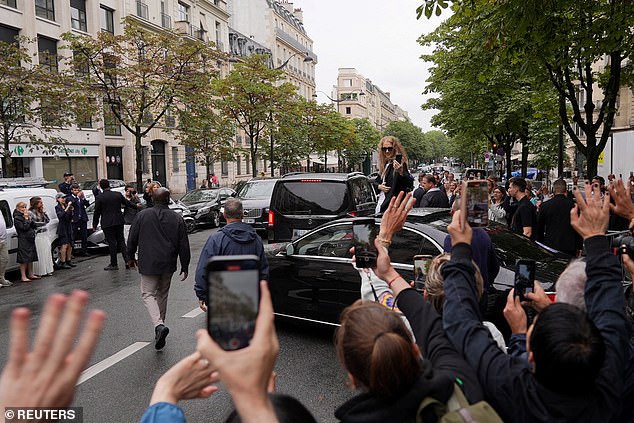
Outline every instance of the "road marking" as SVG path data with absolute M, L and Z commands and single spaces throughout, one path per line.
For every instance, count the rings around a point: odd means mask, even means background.
M 204 311 L 199 307 L 194 309 L 182 316 L 180 317 L 185 318 L 193 318 L 199 316 L 199 315 L 204 313 Z
M 136 342 L 109 357 L 95 364 L 84 371 L 82 373 L 76 385 L 79 385 L 126 358 L 135 353 L 146 346 L 150 344 L 150 342 Z

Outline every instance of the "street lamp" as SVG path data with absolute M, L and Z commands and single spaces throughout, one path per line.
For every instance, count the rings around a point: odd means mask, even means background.
M 274 177 L 274 138 L 272 129 L 273 123 L 273 114 L 271 109 L 269 115 L 271 125 L 270 136 L 270 161 L 271 177 Z M 276 70 L 282 70 L 290 61 L 293 57 L 300 54 L 304 55 L 303 61 L 306 63 L 313 62 L 313 58 L 309 54 L 309 52 L 296 52 L 292 54 L 279 66 L 274 68 Z

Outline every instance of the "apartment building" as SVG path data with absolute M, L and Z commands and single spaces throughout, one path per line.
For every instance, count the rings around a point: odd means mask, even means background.
M 18 35 L 34 39 L 36 43 L 31 46 L 35 61 L 42 60 L 51 54 L 70 55 L 69 51 L 62 48 L 61 35 L 66 32 L 94 36 L 103 31 L 119 34 L 123 31 L 121 20 L 130 15 L 149 30 L 173 29 L 184 36 L 215 42 L 219 48 L 228 51 L 229 38 L 227 3 L 223 0 L 104 0 L 97 1 L 75 0 L 0 0 L 0 40 L 11 41 Z M 92 122 L 84 122 L 77 126 L 60 129 L 57 134 L 68 142 L 53 153 L 30 148 L 27 144 L 12 145 L 12 155 L 18 162 L 19 176 L 42 177 L 53 181 L 61 178 L 64 172 L 72 171 L 78 181 L 93 180 L 104 177 L 129 181 L 136 179 L 135 166 L 134 141 L 128 132 L 115 122 L 100 117 Z M 173 192 L 179 193 L 196 186 L 197 170 L 202 176 L 205 172 L 191 160 L 185 163 L 186 151 L 164 127 L 156 126 L 142 139 L 144 179 L 151 177 L 170 187 Z M 174 119 L 166 119 L 166 125 L 175 125 Z
M 607 175 L 611 173 L 617 176 L 622 175 L 626 180 L 634 169 L 634 91 L 631 87 L 621 86 L 617 99 L 617 110 L 614 122 L 608 142 L 602 155 L 600 156 L 598 166 L 598 173 L 607 179 Z
M 333 88 L 332 99 L 338 112 L 344 116 L 350 118 L 366 118 L 370 120 L 376 128 L 382 130 L 391 122 L 397 120 L 409 120 L 408 113 L 391 101 L 390 93 L 384 91 L 370 80 L 364 76 L 354 68 L 338 68 L 337 84 Z

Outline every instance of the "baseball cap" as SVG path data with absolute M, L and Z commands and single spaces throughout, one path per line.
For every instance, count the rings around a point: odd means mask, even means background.
M 66 197 L 66 194 L 60 192 L 56 194 L 56 199 L 62 198 Z
M 63 174 L 64 177 L 71 176 L 73 176 L 73 173 L 69 172 L 67 172 Z

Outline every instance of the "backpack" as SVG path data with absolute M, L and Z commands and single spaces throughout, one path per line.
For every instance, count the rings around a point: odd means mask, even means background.
M 485 401 L 481 401 L 474 404 L 469 404 L 460 387 L 457 383 L 454 383 L 454 391 L 446 404 L 439 401 L 432 397 L 425 397 L 418 407 L 416 418 L 416 423 L 425 423 L 422 415 L 431 412 L 437 417 L 436 421 L 439 423 L 503 423 L 503 421 L 492 407 Z

